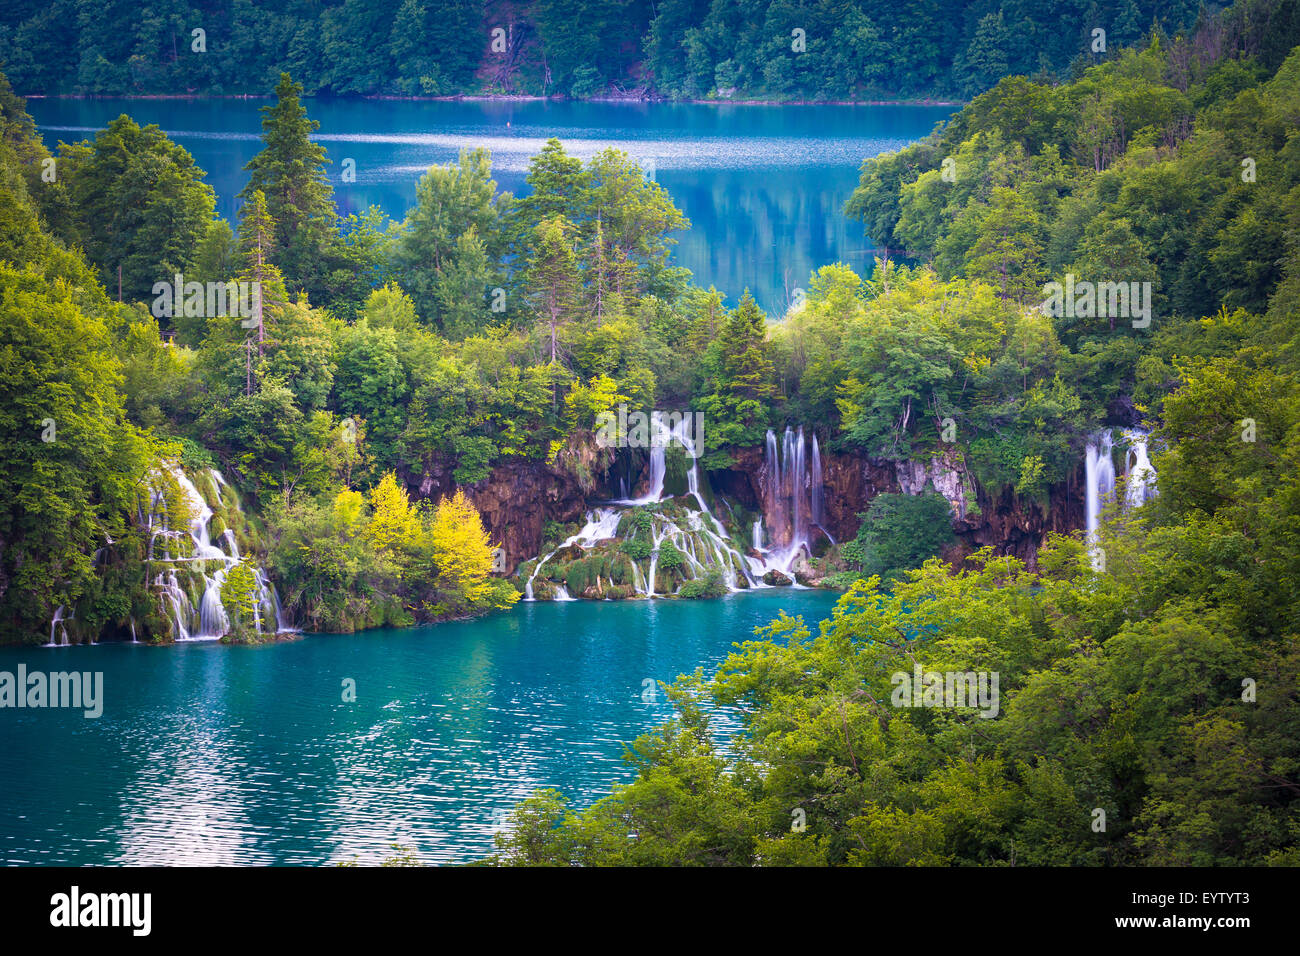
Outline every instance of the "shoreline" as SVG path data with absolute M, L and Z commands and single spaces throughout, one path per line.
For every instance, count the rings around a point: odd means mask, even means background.
M 961 108 L 967 101 L 927 97 L 903 99 L 847 100 L 801 99 L 714 99 L 705 98 L 675 99 L 663 97 L 571 97 L 563 95 L 548 96 L 525 94 L 464 94 L 444 96 L 404 96 L 395 94 L 339 95 L 303 94 L 303 100 L 377 102 L 408 102 L 591 103 L 637 105 L 767 106 L 772 107 L 799 106 L 936 106 Z M 242 100 L 274 100 L 274 93 L 252 94 L 177 93 L 173 94 L 18 93 L 24 100 L 102 100 L 113 99 L 149 101 Z
M 768 591 L 793 592 L 798 590 L 843 595 L 848 589 L 813 585 L 796 588 L 791 586 L 780 585 L 761 588 L 747 588 L 714 597 L 698 599 L 683 599 L 673 595 L 657 595 L 653 598 L 638 596 L 617 601 L 576 598 L 571 601 L 539 600 L 529 601 L 522 597 L 510 607 L 498 609 L 479 615 L 456 617 L 399 626 L 382 626 L 361 628 L 346 632 L 293 629 L 283 630 L 256 641 L 229 641 L 226 637 L 160 641 L 129 641 L 105 640 L 54 645 L 46 644 L 30 644 L 22 642 L 0 643 L 0 650 L 46 648 L 55 649 L 111 645 L 168 648 L 193 645 L 235 647 L 262 647 L 294 642 L 314 637 L 355 636 L 379 630 L 406 631 L 424 627 L 436 627 L 443 624 L 476 622 L 500 614 L 508 614 L 525 604 L 548 605 L 552 604 L 579 603 L 594 605 L 683 600 L 712 602 L 738 595 L 746 595 Z

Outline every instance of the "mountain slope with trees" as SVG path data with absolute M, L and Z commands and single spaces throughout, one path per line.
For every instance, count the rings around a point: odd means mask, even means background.
M 362 0 L 147 3 L 15 0 L 0 11 L 0 61 L 18 91 L 28 94 L 269 94 L 286 69 L 312 94 L 440 96 L 484 92 L 588 97 L 626 94 L 692 98 L 729 97 L 862 99 L 973 96 L 1010 74 L 1063 76 L 1098 62 L 1158 26 L 1171 34 L 1194 25 L 1202 5 L 1186 0 L 995 0 L 905 0 L 658 0 Z M 1242 4 L 1267 15 L 1245 14 L 1252 54 L 1297 23 L 1297 5 Z

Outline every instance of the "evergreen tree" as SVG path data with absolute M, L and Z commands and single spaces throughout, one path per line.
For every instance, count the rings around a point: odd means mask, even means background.
M 253 297 L 254 315 L 239 321 L 243 328 L 256 329 L 254 336 L 250 336 L 244 345 L 248 352 L 246 393 L 251 395 L 254 378 L 252 355 L 254 337 L 259 358 L 264 354 L 266 311 L 268 305 L 284 303 L 287 299 L 280 270 L 271 260 L 275 246 L 276 223 L 269 212 L 264 194 L 259 189 L 250 195 L 241 217 L 239 246 L 242 263 L 239 279 L 256 283 L 259 290 Z
M 563 216 L 571 223 L 580 223 L 584 217 L 584 195 L 590 184 L 590 176 L 580 159 L 568 156 L 559 140 L 551 137 L 541 151 L 531 159 L 527 176 L 528 194 L 515 202 L 512 209 L 508 231 L 515 253 L 527 258 L 536 237 L 533 229 L 543 221 L 558 216 Z
M 709 391 L 700 402 L 705 415 L 706 445 L 711 452 L 704 465 L 711 468 L 724 466 L 728 458 L 727 454 L 714 455 L 719 448 L 759 444 L 769 423 L 771 403 L 776 393 L 774 382 L 775 377 L 766 336 L 766 318 L 747 289 L 737 308 L 729 312 L 717 338 L 710 347 L 705 360 L 709 382 Z
M 314 276 L 312 267 L 319 267 L 319 260 L 335 237 L 337 226 L 331 190 L 324 168 L 328 161 L 324 147 L 310 141 L 310 134 L 319 128 L 319 122 L 309 119 L 299 98 L 303 88 L 283 72 L 276 88 L 277 103 L 262 108 L 263 148 L 245 167 L 250 173 L 250 180 L 239 196 L 247 201 L 257 192 L 264 193 L 267 211 L 276 226 L 270 260 L 280 265 L 287 277 L 300 287 Z
M 580 314 L 582 289 L 577 258 L 572 240 L 573 224 L 559 215 L 543 220 L 535 229 L 535 250 L 528 263 L 526 285 L 533 290 L 531 298 L 534 311 L 548 331 L 550 361 L 555 364 L 560 358 L 559 335 L 561 328 Z

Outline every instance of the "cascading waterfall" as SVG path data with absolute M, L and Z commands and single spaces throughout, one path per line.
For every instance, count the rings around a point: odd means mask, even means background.
M 830 538 L 829 534 L 823 526 L 824 517 L 823 506 L 823 474 L 818 441 L 814 433 L 812 441 L 810 476 L 809 480 L 810 492 L 810 510 L 813 523 Z M 835 539 L 831 538 L 832 544 Z
M 636 499 L 623 497 L 587 514 L 584 528 L 542 557 L 525 582 L 525 600 L 536 600 L 535 589 L 539 576 L 546 580 L 553 600 L 577 599 L 555 576 L 553 557 L 576 546 L 588 552 L 603 547 L 616 538 L 621 521 L 630 509 L 663 502 L 667 470 L 666 449 L 674 441 L 682 447 L 688 458 L 686 495 L 675 502 L 671 514 L 655 512 L 648 515 L 649 557 L 631 561 L 629 593 L 645 597 L 667 596 L 665 571 L 660 567 L 660 549 L 670 543 L 681 555 L 691 580 L 703 578 L 716 570 L 728 591 L 765 586 L 756 578 L 763 572 L 762 563 L 741 553 L 721 521 L 713 515 L 702 491 L 691 418 L 683 418 L 670 428 L 656 415 L 649 421 L 653 440 L 650 450 L 648 493 Z M 598 575 L 596 592 L 601 592 L 604 583 Z M 627 483 L 621 482 L 621 490 L 626 494 Z M 683 504 L 685 498 L 694 499 L 691 505 Z
M 65 605 L 59 605 L 52 616 L 50 634 L 50 641 L 46 646 L 50 647 L 59 646 L 65 646 L 70 643 L 64 621 L 72 620 L 72 616 L 65 617 Z
M 1148 442 L 1148 432 L 1136 429 L 1125 429 L 1123 433 L 1128 449 L 1125 459 L 1126 499 L 1129 506 L 1140 506 L 1156 495 L 1156 472 L 1149 459 Z
M 525 584 L 525 600 L 534 601 L 533 583 L 542 567 L 560 550 L 576 545 L 588 548 L 603 540 L 613 538 L 616 532 L 621 512 L 614 508 L 603 508 L 587 514 L 585 526 L 576 534 L 567 539 L 541 559 Z M 569 599 L 566 590 L 564 599 Z
M 802 426 L 797 430 L 787 427 L 779 443 L 774 431 L 768 430 L 765 437 L 765 458 L 761 477 L 765 525 L 755 525 L 755 547 L 763 554 L 762 571 L 776 570 L 788 575 L 791 568 L 801 554 L 812 555 L 813 528 L 834 541 L 824 527 L 823 476 L 819 444 L 814 433 L 809 449 Z M 758 534 L 765 526 L 768 548 L 763 550 Z
M 217 640 L 230 631 L 230 621 L 221 599 L 221 587 L 231 569 L 243 561 L 232 528 L 226 527 L 218 537 L 219 545 L 213 543 L 210 529 L 215 512 L 196 486 L 178 466 L 167 467 L 185 499 L 192 517 L 186 530 L 171 528 L 166 498 L 162 488 L 156 488 L 151 496 L 148 515 L 140 515 L 150 532 L 148 555 L 151 565 L 159 566 L 152 582 L 158 592 L 162 611 L 171 624 L 174 641 Z M 259 566 L 252 569 L 259 598 L 254 607 L 254 628 L 264 634 L 264 623 L 274 619 L 276 632 L 293 630 L 286 622 L 273 584 Z M 221 474 L 213 470 L 207 472 L 217 504 L 238 512 L 238 502 L 227 503 L 221 489 L 228 487 Z M 188 550 L 181 543 L 186 537 L 190 541 Z
M 1101 511 L 1107 501 L 1113 496 L 1115 476 L 1112 433 L 1108 428 L 1089 438 L 1085 451 L 1086 515 L 1086 532 L 1089 540 L 1094 540 L 1099 527 Z
M 1100 525 L 1101 511 L 1115 498 L 1116 478 L 1114 437 L 1112 429 L 1106 428 L 1089 437 L 1085 450 L 1085 511 L 1087 540 L 1095 543 Z M 1121 433 L 1124 450 L 1125 500 L 1126 508 L 1140 506 L 1156 494 L 1156 472 L 1149 459 L 1148 432 L 1138 429 L 1123 429 Z
M 649 483 L 647 492 L 644 496 L 634 499 L 624 497 L 613 502 L 620 505 L 637 506 L 658 502 L 662 499 L 666 476 L 666 450 L 671 439 L 676 435 L 676 430 L 670 431 L 657 413 L 650 417 L 650 440 Z M 624 494 L 626 495 L 626 483 L 624 483 Z

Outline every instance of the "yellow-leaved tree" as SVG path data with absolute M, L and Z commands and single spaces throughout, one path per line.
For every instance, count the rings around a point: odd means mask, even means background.
M 376 551 L 389 554 L 411 554 L 419 551 L 424 543 L 424 530 L 418 511 L 411 503 L 406 491 L 397 482 L 395 473 L 390 470 L 370 492 L 372 514 L 370 522 L 366 529 L 366 535 Z
M 492 577 L 493 548 L 478 511 L 459 488 L 453 495 L 440 500 L 429 527 L 430 560 L 435 577 L 433 584 L 436 597 L 429 609 L 436 616 L 457 615 L 494 608 L 508 607 L 518 600 L 519 594 L 503 581 Z
M 361 528 L 364 517 L 365 497 L 359 492 L 345 488 L 339 492 L 334 501 L 333 512 L 335 523 L 339 531 L 343 532 L 347 537 L 354 537 Z

